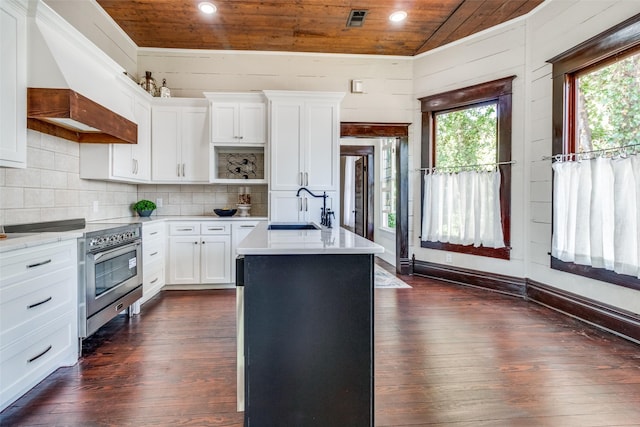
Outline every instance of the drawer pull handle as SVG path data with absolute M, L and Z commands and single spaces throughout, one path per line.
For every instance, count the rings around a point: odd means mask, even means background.
M 182 229 L 177 229 L 177 231 L 193 231 L 193 228 L 180 228 Z
M 209 230 L 207 231 L 221 231 L 225 229 L 222 227 L 211 227 L 207 229 Z
M 123 303 L 120 303 L 115 306 L 115 311 L 119 312 L 122 311 L 123 307 L 124 307 Z
M 154 235 L 158 234 L 158 231 L 154 231 L 156 232 L 151 232 L 150 235 Z
M 255 225 L 241 225 L 240 228 L 255 228 Z
M 27 268 L 34 268 L 40 266 L 45 265 L 52 262 L 52 259 L 48 259 L 48 260 L 33 264 L 27 265 Z
M 49 345 L 46 349 L 37 355 L 27 360 L 29 361 L 26 362 L 31 363 L 35 361 L 43 356 L 52 349 L 52 345 Z
M 154 284 L 155 283 L 160 279 L 158 278 L 153 279 L 155 280 L 150 281 L 150 284 Z
M 157 250 L 156 252 L 150 254 L 150 256 L 154 256 L 158 254 Z
M 50 296 L 44 300 L 41 301 L 27 306 L 27 309 L 31 309 L 46 303 L 52 300 L 52 296 Z

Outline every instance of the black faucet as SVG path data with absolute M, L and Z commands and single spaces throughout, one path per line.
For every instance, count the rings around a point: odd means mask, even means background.
M 300 198 L 300 192 L 304 190 L 310 195 L 315 198 L 323 198 L 323 206 L 321 209 L 321 225 L 331 228 L 332 227 L 330 218 L 332 215 L 335 217 L 334 213 L 329 209 L 328 211 L 326 207 L 326 201 L 327 197 L 326 191 L 321 195 L 317 195 L 313 193 L 305 187 L 300 187 L 295 195 Z

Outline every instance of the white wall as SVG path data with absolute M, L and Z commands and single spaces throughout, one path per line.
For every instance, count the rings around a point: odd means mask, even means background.
M 551 177 L 550 162 L 541 160 L 543 156 L 550 156 L 552 144 L 551 120 L 552 82 L 551 77 L 552 67 L 546 61 L 640 12 L 640 2 L 625 0 L 612 1 L 604 0 L 595 1 L 583 0 L 554 0 L 545 5 L 535 14 L 527 20 L 526 38 L 527 50 L 527 103 L 526 107 L 527 129 L 525 140 L 526 160 L 526 192 L 528 196 L 525 221 L 528 228 L 526 277 L 636 313 L 640 313 L 640 292 L 625 288 L 553 270 L 548 267 L 551 236 Z
M 414 92 L 420 97 L 512 75 L 518 76 L 513 82 L 513 123 L 512 158 L 518 162 L 512 168 L 512 260 L 506 261 L 452 253 L 453 265 L 491 272 L 528 278 L 636 313 L 640 313 L 640 292 L 625 288 L 550 269 L 551 217 L 551 163 L 541 158 L 551 154 L 552 140 L 551 116 L 552 112 L 552 91 L 551 66 L 547 60 L 640 12 L 640 1 L 551 0 L 546 2 L 525 19 L 506 24 L 416 58 L 414 72 Z M 420 205 L 416 202 L 411 211 L 414 217 L 410 252 L 415 252 L 417 259 L 444 263 L 444 252 L 420 248 L 418 237 L 420 230 Z M 410 198 L 419 200 L 420 190 L 418 173 L 411 176 Z M 412 169 L 419 167 L 419 147 L 414 144 Z M 413 123 L 418 123 L 420 105 L 416 105 Z
M 525 22 L 520 20 L 508 25 L 504 25 L 494 30 L 418 57 L 414 64 L 414 92 L 418 98 L 514 75 L 516 76 L 512 83 L 513 92 L 512 125 L 512 159 L 517 162 L 512 168 L 511 241 L 511 257 L 509 261 L 457 253 L 451 253 L 452 264 L 470 269 L 491 271 L 495 273 L 525 278 L 525 251 L 524 208 L 525 204 L 524 177 L 524 163 L 525 81 Z M 416 259 L 445 264 L 445 251 L 420 248 L 420 229 L 421 207 L 419 202 L 412 205 L 412 239 L 410 243 L 410 254 L 415 253 Z M 421 173 L 415 171 L 420 165 L 420 147 L 416 144 L 410 144 L 412 163 L 410 167 L 410 199 L 420 201 Z M 420 122 L 420 104 L 416 100 L 414 122 Z
M 298 90 L 347 92 L 341 104 L 341 121 L 410 122 L 412 118 L 413 97 L 412 86 L 412 58 L 369 56 L 254 52 L 150 49 L 141 49 L 138 59 L 139 72 L 150 71 L 158 83 L 165 77 L 174 97 L 203 97 L 202 91 L 224 91 L 239 92 L 269 90 Z M 364 94 L 349 94 L 351 79 L 364 80 Z

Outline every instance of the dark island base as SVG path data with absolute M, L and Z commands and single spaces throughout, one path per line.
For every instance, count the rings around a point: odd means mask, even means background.
M 275 255 L 245 256 L 245 393 L 245 426 L 373 426 L 373 274 L 374 260 L 372 254 L 331 255 Z

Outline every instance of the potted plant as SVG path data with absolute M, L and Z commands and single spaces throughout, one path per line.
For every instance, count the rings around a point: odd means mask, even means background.
M 143 199 L 133 204 L 133 209 L 137 212 L 140 217 L 149 217 L 156 208 L 156 204 L 152 201 Z

